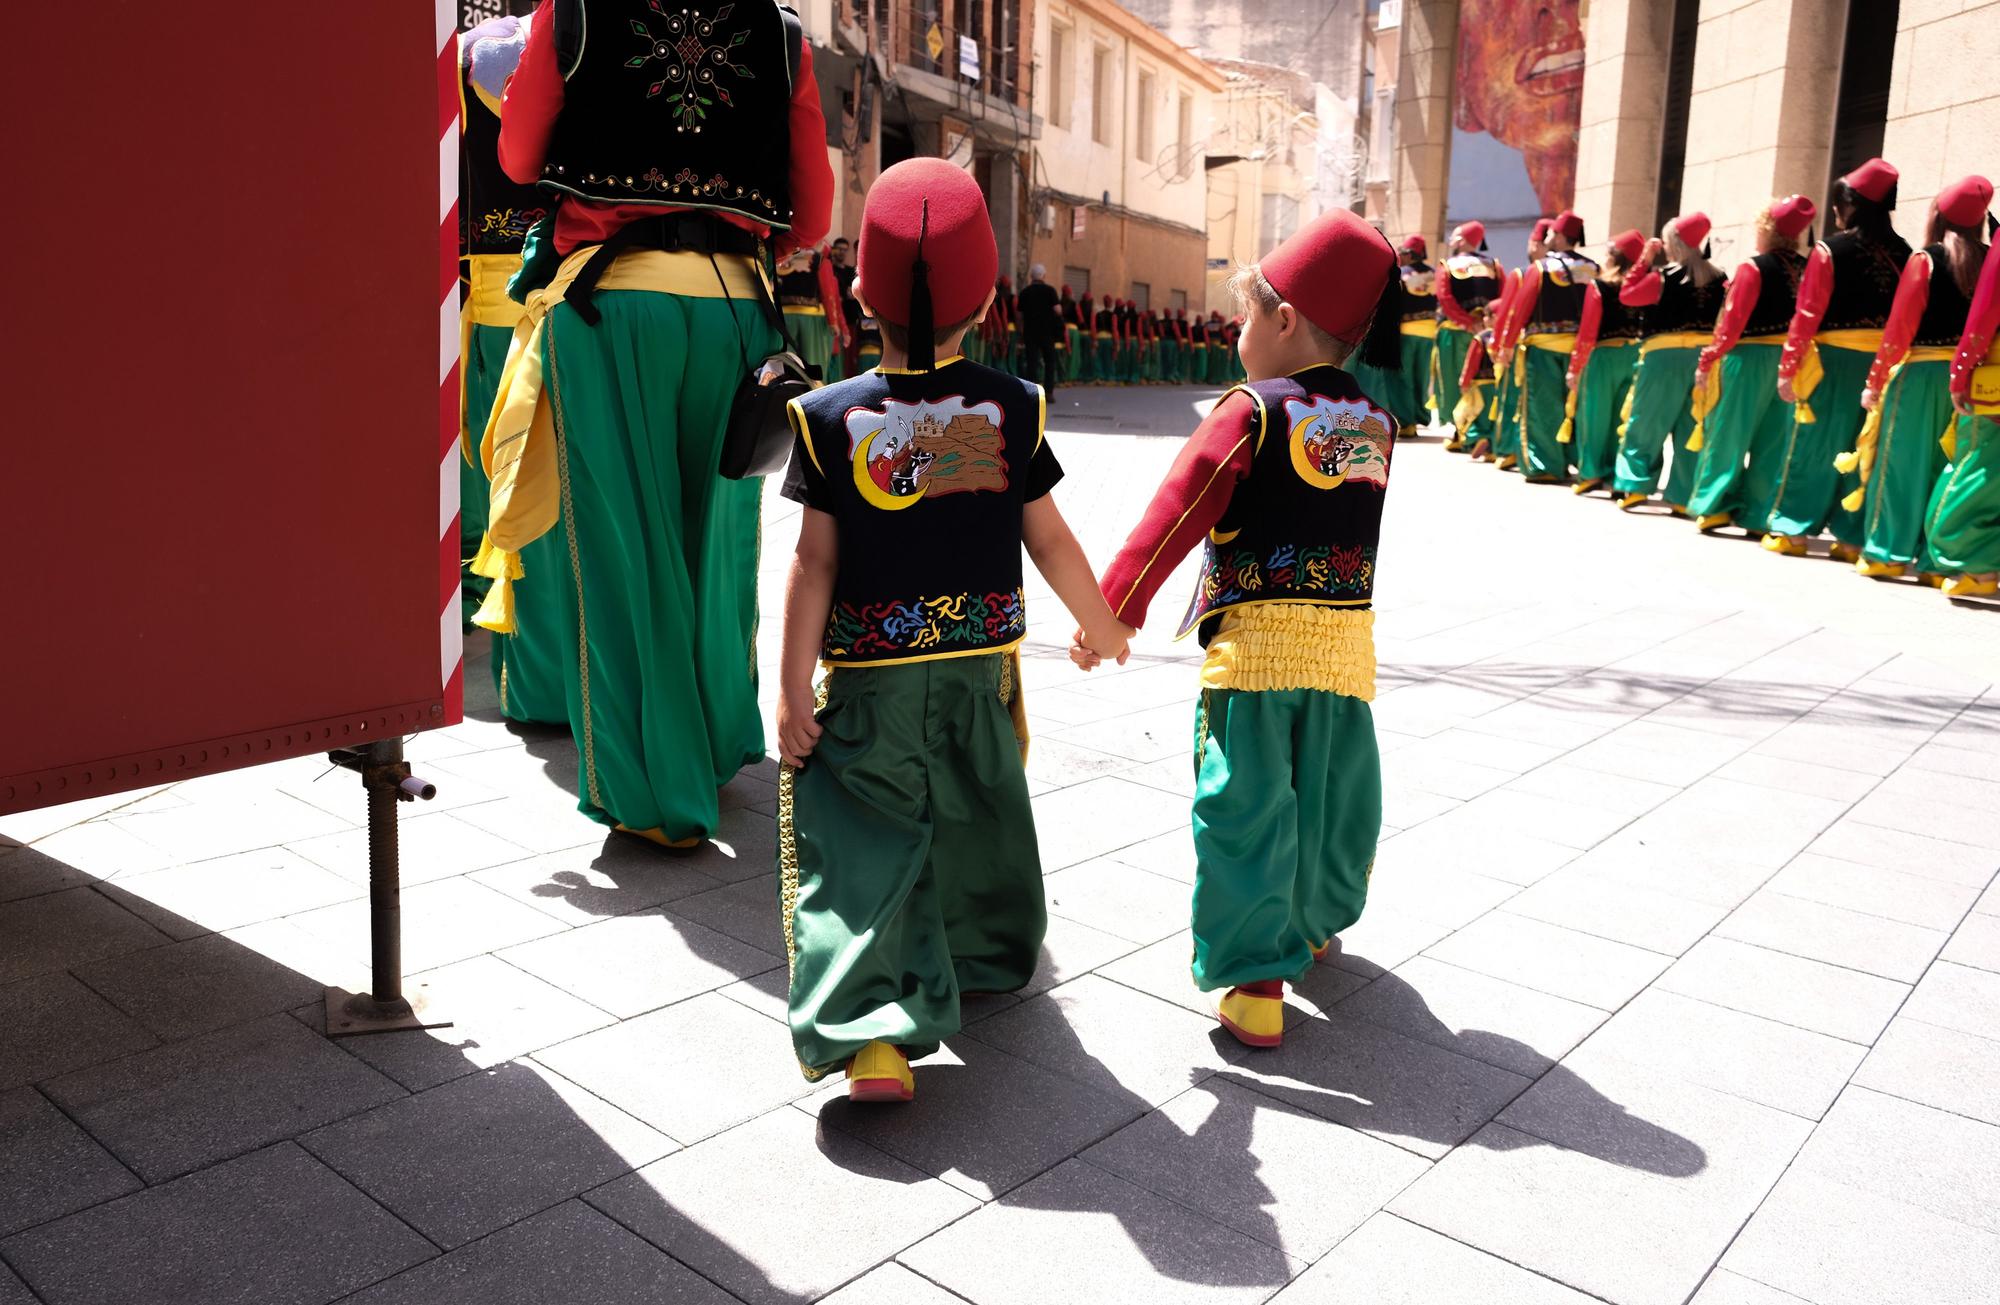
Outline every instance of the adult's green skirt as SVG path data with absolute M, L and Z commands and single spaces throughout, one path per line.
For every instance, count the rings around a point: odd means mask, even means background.
M 1907 361 L 1894 372 L 1878 402 L 1879 428 L 1862 502 L 1863 556 L 1877 563 L 1912 565 L 1922 556 L 1924 524 L 1946 460 L 1942 437 L 1955 434 L 1956 420 L 1949 392 L 1949 360 Z
M 1620 431 L 1614 487 L 1619 494 L 1652 494 L 1660 489 L 1662 469 L 1667 469 L 1665 497 L 1670 505 L 1686 508 L 1692 489 L 1700 453 L 1689 453 L 1686 446 L 1695 426 L 1691 403 L 1694 370 L 1701 351 L 1695 348 L 1663 347 L 1643 351 L 1635 369 L 1628 400 L 1628 414 Z M 1667 464 L 1667 447 L 1672 449 L 1671 465 Z
M 1777 342 L 1741 342 L 1717 364 L 1720 393 L 1712 410 L 1701 420 L 1702 440 L 1693 488 L 1686 506 L 1696 518 L 1726 513 L 1752 534 L 1765 531 L 1784 461 L 1784 447 L 1792 422 L 1792 409 L 1778 399 L 1775 387 L 1782 346 Z
M 1795 408 L 1766 530 L 1789 536 L 1811 536 L 1828 529 L 1843 545 L 1860 546 L 1863 532 L 1860 512 L 1845 507 L 1841 501 L 1859 486 L 1858 472 L 1843 473 L 1835 468 L 1836 457 L 1853 450 L 1866 415 L 1859 402 L 1873 359 L 1873 352 L 1821 345 L 1818 351 L 1824 375 L 1807 404 L 1815 420 L 1808 422 Z
M 1567 479 L 1570 472 L 1570 448 L 1558 441 L 1568 402 L 1566 375 L 1570 354 L 1522 345 L 1525 364 L 1518 400 L 1519 421 L 1520 472 L 1530 480 L 1557 481 Z
M 798 345 L 801 356 L 808 364 L 817 365 L 821 370 L 822 380 L 834 378 L 836 351 L 833 333 L 822 310 L 786 304 L 783 311 L 786 328 L 794 342 Z
M 2000 571 L 2000 418 L 1982 414 L 1956 417 L 1951 460 L 1939 477 L 1926 516 L 1923 570 L 1953 575 L 1986 575 Z
M 1578 479 L 1585 481 L 1608 481 L 1615 473 L 1619 439 L 1619 428 L 1633 381 L 1634 368 L 1639 352 L 1636 340 L 1601 341 L 1586 361 L 1576 395 L 1576 412 L 1573 424 L 1572 445 Z
M 1437 420 L 1453 424 L 1454 432 L 1446 447 L 1449 451 L 1463 451 L 1471 443 L 1471 422 L 1465 423 L 1467 429 L 1459 429 L 1453 415 L 1462 394 L 1459 381 L 1469 349 L 1471 337 L 1468 332 L 1440 325 L 1431 359 L 1430 393 L 1435 399 Z

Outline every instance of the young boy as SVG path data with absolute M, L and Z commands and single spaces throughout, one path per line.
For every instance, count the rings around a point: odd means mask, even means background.
M 1341 368 L 1365 339 L 1368 362 L 1393 359 L 1399 346 L 1395 255 L 1379 232 L 1348 211 L 1335 211 L 1310 224 L 1233 282 L 1245 318 L 1237 346 L 1249 381 L 1226 393 L 1192 437 L 1103 581 L 1103 593 L 1121 622 L 1138 628 L 1158 587 L 1197 541 L 1205 548 L 1200 578 L 1178 634 L 1199 630 L 1205 650 L 1195 741 L 1193 975 L 1202 990 L 1227 989 L 1217 1011 L 1225 1027 L 1248 1046 L 1272 1047 L 1282 1040 L 1284 981 L 1298 979 L 1361 914 L 1381 823 L 1381 772 L 1371 714 L 1375 666 L 1370 605 L 1396 420 Z M 1084 630 L 1071 656 L 1086 669 L 1094 663 L 1091 632 Z
M 1041 870 L 1022 762 L 1025 729 L 1016 649 L 1026 633 L 1021 546 L 1074 616 L 1094 654 L 1124 660 L 1127 642 L 1049 491 L 1063 474 L 1042 436 L 1046 401 L 1039 386 L 959 358 L 959 343 L 994 300 L 996 248 L 983 193 L 966 171 L 928 157 L 896 164 L 872 186 L 865 207 L 856 292 L 883 330 L 884 365 L 792 402 L 795 445 L 785 493 L 805 506 L 786 602 L 777 728 L 782 758 L 778 812 L 780 892 L 791 964 L 789 1019 L 799 1063 L 810 1080 L 845 1066 L 851 1100 L 909 1101 L 915 1088 L 908 1063 L 959 1030 L 961 994 L 1014 991 L 1034 976 L 1046 922 Z M 812 679 L 816 660 L 829 668 L 816 700 Z

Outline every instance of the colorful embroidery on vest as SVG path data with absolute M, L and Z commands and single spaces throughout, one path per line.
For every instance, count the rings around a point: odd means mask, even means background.
M 926 497 L 981 491 L 1004 492 L 1009 484 L 1001 407 L 995 402 L 968 403 L 962 395 L 922 401 L 885 400 L 882 409 L 854 408 L 844 416 L 853 480 L 865 502 L 884 510 L 901 510 Z
M 484 238 L 505 240 L 517 243 L 523 241 L 531 228 L 547 214 L 543 208 L 524 209 L 507 208 L 488 212 L 482 215 L 478 234 Z
M 717 71 L 726 71 L 741 79 L 755 80 L 749 67 L 736 63 L 731 52 L 750 39 L 748 27 L 718 38 L 716 29 L 733 11 L 734 3 L 722 5 L 710 19 L 686 9 L 673 14 L 658 0 L 648 0 L 648 7 L 667 21 L 663 34 L 655 35 L 644 21 L 630 19 L 632 31 L 650 44 L 646 51 L 627 60 L 626 68 L 638 69 L 657 59 L 670 63 L 663 77 L 648 86 L 647 99 L 672 89 L 665 103 L 675 105 L 676 131 L 701 131 L 700 123 L 716 103 L 734 108 L 729 92 L 717 81 Z
M 909 601 L 892 601 L 860 607 L 842 601 L 831 611 L 821 653 L 828 660 L 929 655 L 996 645 L 1019 640 L 1026 632 L 1024 592 L 1017 588 L 1011 592 L 982 594 L 968 593 Z
M 1302 480 L 1319 489 L 1332 489 L 1351 481 L 1385 489 L 1388 476 L 1388 461 L 1394 423 L 1380 409 L 1364 400 L 1341 400 L 1316 395 L 1309 401 L 1289 397 L 1283 406 L 1293 468 Z
M 1263 593 L 1287 591 L 1311 598 L 1342 599 L 1367 596 L 1371 589 L 1376 549 L 1365 545 L 1300 547 L 1282 544 L 1263 557 L 1247 549 L 1230 552 L 1210 544 L 1210 564 L 1205 567 L 1197 602 L 1203 611 L 1258 599 Z

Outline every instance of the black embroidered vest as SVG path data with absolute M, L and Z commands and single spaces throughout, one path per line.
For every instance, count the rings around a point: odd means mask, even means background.
M 1743 327 L 1742 336 L 1746 338 L 1786 333 L 1796 305 L 1796 296 L 1806 261 L 1804 256 L 1792 250 L 1780 250 L 1757 254 L 1752 261 L 1760 276 L 1759 297 Z
M 1574 333 L 1579 325 L 1584 295 L 1599 270 L 1594 262 L 1572 251 L 1555 251 L 1539 261 L 1540 285 L 1536 302 L 1522 334 Z
M 1295 602 L 1355 608 L 1370 607 L 1383 504 L 1397 420 L 1364 394 L 1351 374 L 1327 364 L 1285 378 L 1241 384 L 1259 405 L 1250 433 L 1256 442 L 1249 476 L 1236 487 L 1224 516 L 1207 538 L 1195 593 L 1177 632 L 1182 636 L 1228 608 L 1255 602 Z
M 1099 309 L 1094 315 L 1094 330 L 1101 332 L 1109 332 L 1114 330 L 1118 319 L 1114 310 L 1106 309 Z
M 467 73 L 462 73 L 463 128 L 460 143 L 460 251 L 462 255 L 520 255 L 527 230 L 547 214 L 550 198 L 536 186 L 514 183 L 501 169 L 497 155 L 500 120 L 478 96 Z
M 805 425 L 810 458 L 828 487 L 839 539 L 839 564 L 821 657 L 839 665 L 871 664 L 999 650 L 1016 644 L 1026 633 L 1022 564 L 1022 522 L 1036 456 L 1052 459 L 1041 447 L 1043 397 L 1037 385 L 961 359 L 929 373 L 871 372 L 812 392 L 793 402 Z
M 1712 331 L 1726 299 L 1727 281 L 1720 275 L 1705 286 L 1697 286 L 1685 268 L 1676 263 L 1663 269 L 1661 297 L 1656 304 L 1643 310 L 1642 317 L 1645 335 L 1671 333 Z
M 1402 300 L 1401 321 L 1430 321 L 1436 318 L 1437 298 L 1434 287 L 1434 268 L 1420 261 L 1400 269 Z
M 1451 279 L 1451 294 L 1454 301 L 1469 313 L 1496 300 L 1500 292 L 1500 270 L 1497 263 L 1485 254 L 1462 254 L 1450 256 L 1444 269 Z
M 1835 232 L 1824 243 L 1832 258 L 1833 286 L 1819 330 L 1880 327 L 1885 326 L 1902 268 L 1910 253 L 1909 246 L 1897 236 L 1887 243 L 1856 231 Z
M 1601 280 L 1596 284 L 1602 303 L 1598 335 L 1600 341 L 1640 338 L 1642 332 L 1641 310 L 1627 307 L 1619 298 L 1621 284 L 1607 280 Z
M 790 227 L 788 122 L 793 75 L 786 24 L 776 0 L 557 0 L 554 9 L 556 51 L 565 82 L 563 107 L 553 128 L 540 183 L 556 190 L 601 202 L 651 204 L 734 213 L 777 230 Z
M 1947 248 L 1940 242 L 1923 250 L 1930 262 L 1929 290 L 1925 308 L 1912 341 L 1914 345 L 1957 346 L 1964 331 L 1970 308 L 1969 299 L 1961 292 L 1951 271 Z M 1990 248 L 1986 257 L 1996 257 Z

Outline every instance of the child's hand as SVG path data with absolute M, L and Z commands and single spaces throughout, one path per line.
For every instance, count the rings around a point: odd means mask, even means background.
M 1077 668 L 1085 672 L 1090 672 L 1103 660 L 1085 644 L 1084 632 L 1079 628 L 1073 635 L 1069 655 L 1072 662 Z
M 1110 659 L 1122 667 L 1130 656 L 1129 639 L 1138 631 L 1114 620 L 1104 630 L 1093 632 L 1079 631 L 1079 641 L 1088 652 L 1100 659 Z
M 810 688 L 782 691 L 776 707 L 776 724 L 781 757 L 784 763 L 795 768 L 803 768 L 824 728 L 815 720 L 814 695 Z

